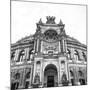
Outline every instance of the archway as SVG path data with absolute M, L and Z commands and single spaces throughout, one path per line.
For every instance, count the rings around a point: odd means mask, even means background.
M 57 86 L 58 76 L 58 74 L 56 66 L 52 64 L 48 64 L 50 65 L 47 65 L 44 71 L 44 81 L 46 82 L 46 86 L 49 87 L 53 87 Z
M 78 71 L 79 79 L 80 85 L 85 85 L 85 81 L 84 74 L 82 71 Z
M 72 86 L 76 85 L 75 84 L 74 73 L 71 69 L 70 72 L 70 77 Z
M 20 73 L 17 72 L 14 76 L 14 82 L 11 83 L 11 90 L 15 90 L 19 88 L 19 83 L 20 77 Z

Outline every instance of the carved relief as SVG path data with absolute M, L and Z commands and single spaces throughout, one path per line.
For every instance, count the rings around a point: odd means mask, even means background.
M 45 38 L 46 40 L 50 42 L 52 41 L 52 42 L 58 39 L 58 35 L 56 31 L 52 29 L 47 30 L 44 34 L 45 36 Z
M 40 77 L 39 73 L 36 73 L 34 80 L 34 84 L 35 83 L 39 84 L 40 82 Z
M 48 54 L 49 51 L 52 51 L 53 53 L 54 54 L 59 52 L 59 42 L 53 43 L 52 44 L 47 42 L 44 42 L 43 40 L 43 43 L 42 47 L 43 51 L 42 49 L 43 53 Z

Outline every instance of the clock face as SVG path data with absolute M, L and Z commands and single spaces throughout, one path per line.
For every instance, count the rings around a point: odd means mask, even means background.
M 51 42 L 56 41 L 58 39 L 58 35 L 56 31 L 51 29 L 47 30 L 44 34 L 45 36 L 45 40 Z

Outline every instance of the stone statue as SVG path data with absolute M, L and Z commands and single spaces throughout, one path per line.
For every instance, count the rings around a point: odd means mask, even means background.
M 47 18 L 46 24 L 55 24 L 55 17 L 53 16 L 49 16 L 45 17 Z

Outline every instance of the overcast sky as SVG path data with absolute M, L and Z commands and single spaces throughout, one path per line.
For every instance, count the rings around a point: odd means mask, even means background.
M 86 44 L 86 6 L 72 5 L 60 4 L 38 3 L 28 2 L 24 2 L 12 1 L 11 8 L 11 43 L 15 43 L 17 41 L 26 36 L 29 36 L 30 34 L 34 34 L 36 30 L 36 23 L 39 21 L 40 17 L 45 24 L 46 20 L 46 16 L 55 16 L 56 18 L 56 23 L 59 23 L 60 19 L 62 20 L 65 25 L 65 28 L 66 34 L 71 35 L 69 36 L 73 37 L 81 42 L 81 43 Z

